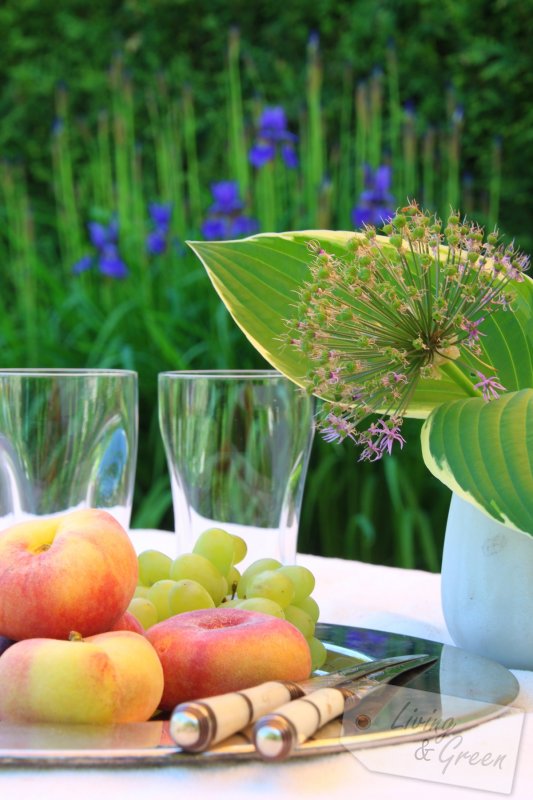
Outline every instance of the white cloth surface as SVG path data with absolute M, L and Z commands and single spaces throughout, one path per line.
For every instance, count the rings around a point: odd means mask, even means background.
M 368 770 L 352 753 L 342 752 L 337 754 L 298 759 L 279 764 L 265 764 L 255 761 L 226 764 L 211 763 L 195 766 L 152 767 L 141 769 L 124 768 L 50 769 L 11 767 L 0 770 L 0 800 L 44 798 L 58 800 L 91 800 L 96 797 L 100 800 L 145 800 L 149 797 L 165 800 L 179 797 L 212 798 L 233 800 L 261 798 L 292 799 L 297 797 L 347 800 L 355 796 L 370 800 L 430 798 L 452 800 L 480 800 L 481 790 L 390 775 Z M 321 621 L 406 634 L 452 644 L 442 614 L 440 598 L 440 576 L 419 571 L 377 566 L 351 561 L 299 554 L 296 561 L 312 570 L 316 578 L 316 587 L 313 594 L 321 609 Z M 530 756 L 533 746 L 533 672 L 513 671 L 520 684 L 520 693 L 513 705 L 526 711 L 518 760 L 512 793 L 505 795 L 490 792 L 489 797 L 506 796 L 527 800 L 533 796 L 533 760 Z M 159 531 L 131 531 L 132 539 L 138 551 L 152 547 L 175 555 L 173 534 Z M 389 747 L 378 748 L 385 765 Z M 409 745 L 401 744 L 393 747 L 403 748 Z

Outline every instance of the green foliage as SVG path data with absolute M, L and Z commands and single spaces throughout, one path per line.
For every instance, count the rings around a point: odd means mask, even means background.
M 487 404 L 482 397 L 442 404 L 427 418 L 422 431 L 422 445 L 425 462 L 434 475 L 451 489 L 500 522 L 523 532 L 533 534 L 533 520 L 531 512 L 531 499 L 533 492 L 533 477 L 530 458 L 533 445 L 533 389 L 529 388 L 516 392 L 509 392 Z
M 386 155 L 393 166 L 395 198 L 399 203 L 415 185 L 421 201 L 447 214 L 447 202 L 459 193 L 464 210 L 484 223 L 499 216 L 503 228 L 526 248 L 530 246 L 531 174 L 524 168 L 533 154 L 532 72 L 526 67 L 532 21 L 529 3 L 501 0 L 489 8 L 480 0 L 435 4 L 426 0 L 320 0 L 308 5 L 216 0 L 97 0 L 89 5 L 78 0 L 6 0 L 1 5 L 0 94 L 0 262 L 2 266 L 0 342 L 3 366 L 102 366 L 131 368 L 139 371 L 141 437 L 133 524 L 172 527 L 171 499 L 156 415 L 156 375 L 169 368 L 263 367 L 265 363 L 234 324 L 195 257 L 182 246 L 186 238 L 197 238 L 213 181 L 239 178 L 248 210 L 261 220 L 263 230 L 351 227 L 350 213 L 363 186 L 363 162 L 378 165 Z M 386 466 L 357 464 L 353 450 L 316 441 L 301 524 L 301 550 L 437 569 L 449 493 L 425 469 L 417 445 Z M 278 160 L 259 173 L 251 169 L 246 156 L 263 106 L 283 104 L 291 130 L 299 136 L 301 169 L 289 173 Z M 95 271 L 73 276 L 72 265 L 90 250 L 86 226 L 89 220 L 106 223 L 118 212 L 120 252 L 131 274 L 123 281 L 106 278 Z M 172 203 L 171 245 L 162 256 L 150 256 L 143 245 L 149 224 L 146 205 L 154 201 Z M 407 100 L 415 101 L 415 113 L 403 110 Z M 472 182 L 462 186 L 463 171 L 471 172 Z

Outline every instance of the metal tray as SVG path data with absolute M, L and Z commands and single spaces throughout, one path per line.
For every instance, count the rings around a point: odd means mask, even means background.
M 429 737 L 443 733 L 441 722 L 453 718 L 454 731 L 473 726 L 501 714 L 516 698 L 519 688 L 516 678 L 500 664 L 454 647 L 418 638 L 375 630 L 319 623 L 315 634 L 326 644 L 328 658 L 321 672 L 327 673 L 351 664 L 395 655 L 425 653 L 437 656 L 437 661 L 422 673 L 376 690 L 357 709 L 357 715 L 329 723 L 295 751 L 294 757 L 312 756 Z M 247 731 L 238 734 L 203 754 L 188 754 L 181 751 L 169 737 L 167 720 L 158 719 L 143 723 L 105 726 L 22 724 L 0 723 L 0 767 L 18 767 L 155 766 L 208 763 L 214 761 L 247 760 L 257 758 Z

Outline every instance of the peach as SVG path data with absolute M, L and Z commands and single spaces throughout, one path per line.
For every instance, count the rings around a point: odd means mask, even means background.
M 136 553 L 126 532 L 113 516 L 103 510 L 85 509 L 50 518 L 44 518 L 18 524 L 0 532 L 0 631 L 4 636 L 17 640 L 39 637 L 65 639 L 73 629 L 87 636 L 108 631 L 125 611 L 134 593 L 138 572 Z
M 144 628 L 140 622 L 130 611 L 126 610 L 109 630 L 112 631 L 117 631 L 124 630 L 138 633 L 142 635 L 144 634 Z
M 11 722 L 104 724 L 147 721 L 157 709 L 164 686 L 163 672 L 157 653 L 144 636 L 128 631 L 119 631 L 100 634 L 84 639 L 78 635 L 68 641 L 42 638 L 28 639 L 13 644 L 0 658 L 0 720 Z
M 148 629 L 145 634 L 159 655 L 163 668 L 165 684 L 160 706 L 164 710 L 169 711 L 182 701 L 241 690 L 268 680 L 300 680 L 308 677 L 311 670 L 310 650 L 304 637 L 292 624 L 282 619 L 258 612 L 234 608 L 213 608 L 182 613 L 161 622 Z

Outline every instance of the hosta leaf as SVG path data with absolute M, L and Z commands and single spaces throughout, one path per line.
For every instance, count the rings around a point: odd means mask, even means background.
M 435 409 L 424 422 L 421 435 L 424 461 L 432 473 L 448 487 L 498 521 L 526 533 L 533 534 L 533 388 L 503 395 L 499 399 L 487 402 L 480 397 L 446 403 Z
M 261 234 L 236 241 L 188 242 L 203 263 L 215 288 L 235 321 L 252 343 L 270 364 L 300 385 L 310 367 L 308 359 L 294 348 L 283 344 L 281 338 L 286 331 L 284 320 L 293 317 L 293 306 L 297 299 L 297 291 L 308 277 L 308 266 L 311 257 L 306 244 L 311 240 L 317 240 L 325 250 L 341 255 L 354 232 L 312 230 L 277 234 Z M 501 311 L 486 320 L 481 329 L 485 335 L 481 340 L 486 374 L 497 372 L 501 383 L 510 391 L 533 385 L 533 323 L 532 319 L 533 297 L 533 282 L 528 278 L 517 285 L 518 299 L 516 313 Z M 408 410 L 408 416 L 424 418 L 438 403 L 466 397 L 466 393 L 447 376 L 439 380 L 424 380 L 420 382 Z

